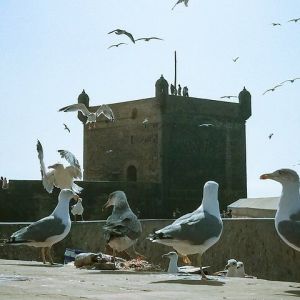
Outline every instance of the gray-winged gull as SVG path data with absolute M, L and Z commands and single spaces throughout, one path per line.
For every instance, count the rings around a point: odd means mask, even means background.
M 91 128 L 90 123 L 94 123 L 94 127 L 96 126 L 96 122 L 98 115 L 99 117 L 102 113 L 109 121 L 114 121 L 115 119 L 113 112 L 109 106 L 104 104 L 99 106 L 99 107 L 96 112 L 90 112 L 87 108 L 83 103 L 76 103 L 59 109 L 59 111 L 70 112 L 77 111 L 81 111 L 83 115 L 87 117 L 86 125 L 87 124 L 89 124 L 89 129 Z
M 79 178 L 77 179 L 82 179 L 82 174 L 80 165 L 78 161 L 74 155 L 70 152 L 66 150 L 58 150 L 60 156 L 68 161 L 70 165 L 65 168 L 63 164 L 59 163 L 54 164 L 48 167 L 52 171 L 47 171 L 44 163 L 44 159 L 43 148 L 39 140 L 38 140 L 37 144 L 37 148 L 38 156 L 40 163 L 40 168 L 42 177 L 42 181 L 43 185 L 47 192 L 52 193 L 54 186 L 61 189 L 72 189 L 75 193 L 79 193 L 83 190 L 81 187 L 74 183 L 74 179 Z
M 199 267 L 195 267 L 190 265 L 186 266 L 182 266 L 178 267 L 178 254 L 174 251 L 172 251 L 168 253 L 161 256 L 169 258 L 169 263 L 167 272 L 170 273 L 200 273 L 201 271 Z M 205 273 L 205 269 L 209 268 L 208 266 L 206 267 L 202 267 Z
M 154 234 L 150 235 L 150 240 L 159 243 L 173 247 L 179 254 L 186 256 L 190 254 L 200 254 L 200 266 L 202 277 L 203 279 L 207 279 L 202 269 L 201 258 L 203 253 L 218 241 L 222 233 L 223 225 L 219 210 L 218 195 L 218 184 L 213 181 L 209 181 L 204 184 L 202 205 L 192 213 L 183 216 L 176 220 L 171 224 L 155 232 Z
M 299 178 L 298 174 L 294 170 L 288 169 L 280 169 L 271 173 L 261 175 L 259 179 L 271 179 L 276 181 L 282 184 L 282 193 L 280 198 L 279 205 L 275 217 L 275 227 L 279 236 L 284 242 L 295 250 L 300 251 L 300 203 L 299 186 L 300 188 Z
M 42 259 L 44 264 L 46 263 L 45 252 L 48 256 L 51 264 L 53 264 L 53 260 L 50 251 L 52 246 L 65 238 L 68 234 L 71 228 L 71 222 L 69 212 L 69 202 L 73 197 L 76 201 L 79 197 L 71 189 L 65 189 L 60 191 L 58 198 L 58 203 L 53 212 L 49 216 L 39 220 L 35 222 L 28 226 L 22 228 L 11 235 L 11 237 L 4 243 L 11 245 L 26 245 L 36 247 L 41 247 Z
M 113 255 L 115 258 L 115 251 L 121 252 L 127 249 L 135 244 L 137 240 L 140 236 L 142 232 L 141 224 L 136 215 L 132 211 L 127 201 L 126 194 L 122 191 L 115 191 L 109 195 L 108 201 L 106 203 L 103 208 L 106 208 L 110 206 L 113 206 L 112 214 L 108 218 L 105 225 L 103 226 L 104 234 L 105 239 L 107 244 L 113 249 Z

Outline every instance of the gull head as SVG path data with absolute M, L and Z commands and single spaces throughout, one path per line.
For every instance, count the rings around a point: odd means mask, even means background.
M 122 206 L 124 204 L 128 205 L 127 203 L 127 199 L 125 193 L 122 191 L 116 191 L 112 193 L 111 193 L 108 198 L 107 202 L 104 204 L 103 209 L 107 208 L 111 206 L 116 206 L 114 207 Z
M 260 179 L 271 179 L 278 182 L 282 184 L 290 182 L 299 182 L 299 177 L 297 173 L 293 170 L 289 169 L 280 169 L 278 170 L 277 170 L 272 173 L 267 173 L 260 176 Z
M 56 163 L 47 167 L 50 169 L 55 169 L 55 170 L 60 168 L 64 166 L 63 165 L 59 163 Z
M 226 266 L 225 265 L 225 269 L 236 269 L 237 267 L 237 261 L 234 259 L 229 259 Z
M 77 201 L 80 201 L 78 200 L 82 198 L 79 198 L 79 197 L 75 192 L 70 189 L 62 189 L 59 194 L 59 198 L 58 196 L 59 202 L 60 200 L 64 200 L 71 201 L 69 200 L 73 199 Z
M 174 259 L 178 260 L 176 259 L 178 259 L 178 254 L 174 251 L 170 251 L 172 252 L 169 252 L 165 254 L 162 255 L 163 258 L 166 258 L 164 257 L 171 259 L 169 260 Z

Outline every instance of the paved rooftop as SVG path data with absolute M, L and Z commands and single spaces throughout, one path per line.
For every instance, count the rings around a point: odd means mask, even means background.
M 0 299 L 10 300 L 52 299 L 103 299 L 107 300 L 114 299 L 198 299 L 235 299 L 240 300 L 245 299 L 250 300 L 297 299 L 300 295 L 300 284 L 295 283 L 255 279 L 233 278 L 224 279 L 216 278 L 210 281 L 200 281 L 200 275 L 183 276 L 164 273 L 152 273 L 109 271 L 100 271 L 77 269 L 73 266 L 54 265 L 56 266 L 43 265 L 39 262 L 7 260 L 0 260 Z

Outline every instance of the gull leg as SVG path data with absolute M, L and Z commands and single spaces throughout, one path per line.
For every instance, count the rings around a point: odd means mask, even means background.
M 76 222 L 76 213 L 74 216 L 74 222 Z
M 47 256 L 48 254 L 49 261 L 51 265 L 55 265 L 54 264 L 51 254 L 51 247 L 47 247 L 46 250 Z
M 81 216 L 82 221 L 84 221 L 83 217 L 83 213 Z
M 44 264 L 46 264 L 45 255 L 45 248 L 43 247 L 42 246 L 41 251 L 43 263 Z
M 209 279 L 205 274 L 202 268 L 202 255 L 200 255 L 200 266 L 201 276 L 202 274 L 201 280 L 209 280 Z

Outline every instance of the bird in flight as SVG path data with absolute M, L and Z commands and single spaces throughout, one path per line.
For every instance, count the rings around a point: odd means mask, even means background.
M 289 22 L 295 22 L 295 23 L 299 21 L 300 19 L 300 18 L 295 18 L 288 21 Z
M 300 79 L 300 78 L 295 78 L 293 79 L 289 79 L 282 82 L 279 84 L 282 84 L 286 82 L 289 82 L 294 83 L 294 81 Z
M 108 120 L 113 122 L 115 119 L 113 112 L 109 106 L 104 104 L 99 107 L 96 112 L 90 112 L 87 108 L 83 103 L 75 103 L 77 104 L 70 105 L 59 109 L 59 111 L 70 112 L 77 111 L 81 111 L 83 115 L 87 117 L 87 119 L 86 124 L 90 124 L 89 125 L 88 129 L 91 129 L 90 123 L 94 123 L 94 128 L 96 127 L 96 123 L 97 117 L 103 114 Z
M 275 26 L 281 26 L 281 23 L 274 23 L 273 21 L 272 25 Z
M 232 59 L 233 61 L 234 62 L 238 62 L 236 61 L 240 58 L 238 57 Z
M 184 3 L 187 8 L 188 5 L 188 1 L 190 0 L 178 0 L 174 6 L 173 5 L 172 11 L 174 9 L 176 5 L 184 2 Z
M 114 44 L 108 47 L 107 49 L 109 49 L 113 47 L 119 47 L 121 45 L 127 45 L 127 43 L 117 43 L 119 44 Z
M 274 134 L 272 133 L 270 134 L 269 134 L 268 138 L 271 139 Z
M 120 29 L 116 29 L 108 33 L 109 34 L 114 33 L 118 35 L 124 34 L 130 38 L 133 43 L 135 43 L 135 41 L 132 34 L 124 30 Z
M 159 40 L 163 40 L 163 39 L 156 37 L 146 37 L 144 38 L 139 38 L 134 41 L 136 41 L 143 40 L 147 42 L 153 39 Z
M 69 127 L 64 123 L 63 123 L 64 127 L 64 129 L 68 131 L 70 134 L 70 130 Z
M 223 96 L 219 98 L 225 98 L 229 99 L 234 98 L 239 98 L 237 96 L 233 96 L 229 95 L 231 96 Z
M 198 127 L 210 127 L 215 126 L 213 124 L 209 123 L 202 123 L 204 124 L 199 124 Z
M 283 85 L 281 84 L 277 85 L 276 86 L 265 91 L 263 94 L 264 96 L 267 92 L 274 91 L 275 91 L 275 89 Z

